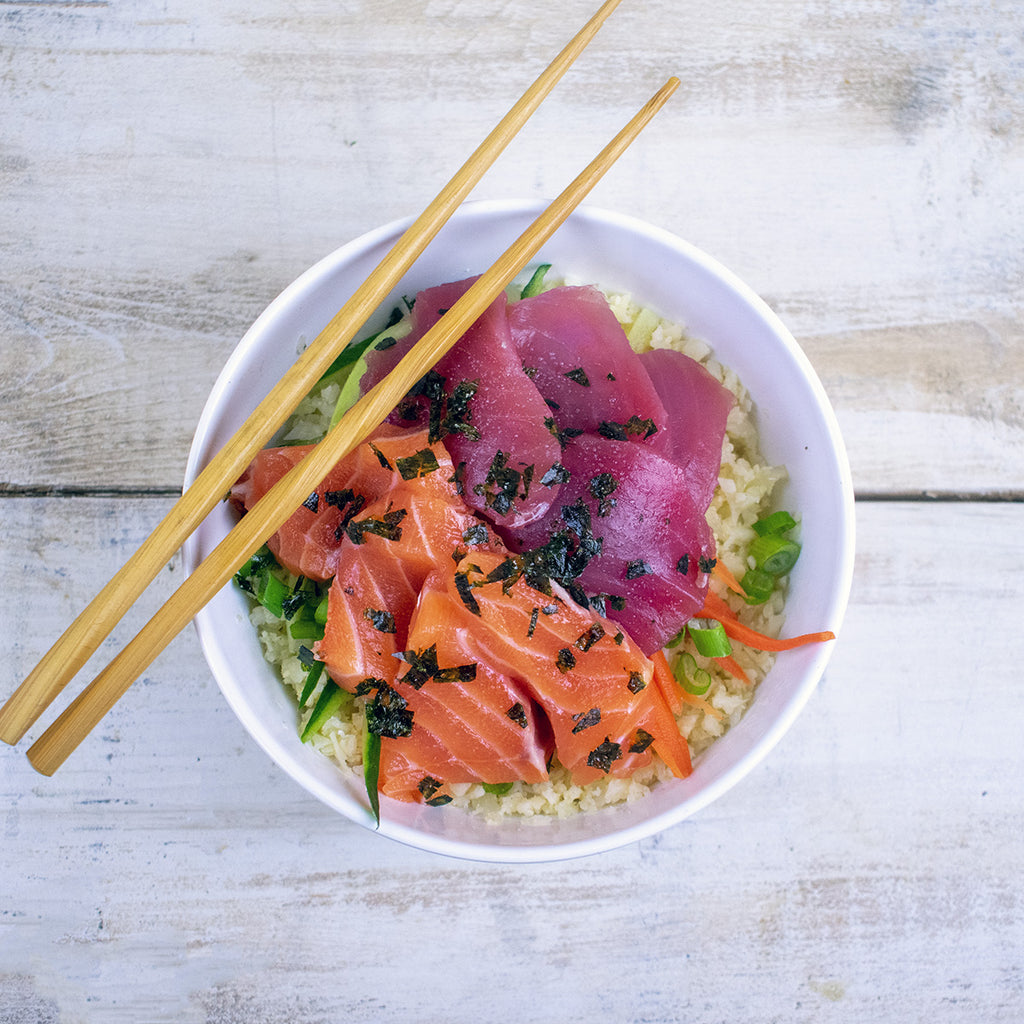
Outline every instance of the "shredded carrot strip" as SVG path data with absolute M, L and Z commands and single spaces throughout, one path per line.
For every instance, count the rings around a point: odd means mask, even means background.
M 712 659 L 717 663 L 731 675 L 745 684 L 750 685 L 750 679 L 742 668 L 732 656 L 723 656 Z
M 813 643 L 834 640 L 836 635 L 830 631 L 811 633 L 785 639 L 776 639 L 759 632 L 739 622 L 725 601 L 709 590 L 700 616 L 714 619 L 722 623 L 727 635 L 732 639 L 758 650 L 777 652 L 793 649 Z
M 742 596 L 746 596 L 742 586 L 720 558 L 715 563 L 712 570 L 712 574 L 721 580 L 726 586 L 730 590 Z
M 724 719 L 724 713 L 700 696 L 689 693 L 681 688 L 677 683 L 663 651 L 658 651 L 652 657 L 655 667 L 655 675 L 663 691 L 673 692 L 680 703 L 685 703 L 698 709 L 720 721 Z

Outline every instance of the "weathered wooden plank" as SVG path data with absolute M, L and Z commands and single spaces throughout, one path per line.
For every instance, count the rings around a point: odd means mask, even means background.
M 1024 508 L 1017 504 L 866 503 L 857 508 L 860 551 L 850 612 L 827 677 L 794 728 L 762 766 L 716 804 L 668 833 L 608 855 L 554 866 L 480 866 L 416 853 L 337 819 L 281 775 L 243 732 L 215 690 L 191 635 L 182 636 L 52 780 L 35 776 L 18 751 L 0 751 L 4 832 L 0 886 L 0 1016 L 91 1021 L 213 1021 L 226 1024 L 286 1018 L 298 1024 L 340 1019 L 565 1022 L 593 1020 L 735 1022 L 903 1019 L 1017 1021 L 1024 1010 L 1024 923 L 1016 884 L 1024 804 L 1018 778 L 1023 697 L 1012 669 L 1024 656 L 1015 600 L 1024 566 Z M 160 513 L 162 501 L 5 500 L 0 578 L 20 580 L 21 596 L 0 639 L 3 663 L 19 673 L 72 607 L 90 595 L 93 572 L 108 571 Z M 172 586 L 175 569 L 156 588 Z
M 301 269 L 369 227 L 419 210 L 592 5 L 564 4 L 559 20 L 501 5 L 496 16 L 466 2 L 315 6 L 284 15 L 271 3 L 212 9 L 181 0 L 159 17 L 130 5 L 5 5 L 4 138 L 0 142 L 0 200 L 4 270 L 0 293 L 0 423 L 9 442 L 0 458 L 0 480 L 17 486 L 176 487 L 197 410 L 226 354 L 260 309 Z M 1016 6 L 1009 1 L 940 6 L 889 2 L 794 5 L 777 0 L 740 0 L 727 14 L 661 1 L 618 10 L 589 52 L 481 186 L 479 195 L 552 195 L 667 72 L 680 73 L 685 86 L 592 200 L 661 223 L 718 256 L 766 296 L 806 343 L 848 431 L 858 489 L 872 493 L 1021 490 L 1019 282 L 1024 272 L 1024 193 L 1021 189 L 1021 47 Z

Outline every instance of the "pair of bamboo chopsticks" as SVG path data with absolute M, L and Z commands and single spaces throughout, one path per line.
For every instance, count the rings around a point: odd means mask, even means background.
M 403 275 L 594 35 L 621 0 L 607 0 L 502 120 L 234 436 L 215 457 L 129 561 L 70 626 L 0 710 L 0 740 L 16 744 L 82 666 L 168 560 L 214 506 Z M 335 463 L 381 423 L 401 397 L 443 355 L 530 260 L 664 104 L 680 82 L 672 77 L 544 212 L 372 391 L 359 400 L 315 449 L 257 503 L 111 663 L 77 697 L 27 752 L 36 770 L 51 776 L 159 653 L 303 501 Z

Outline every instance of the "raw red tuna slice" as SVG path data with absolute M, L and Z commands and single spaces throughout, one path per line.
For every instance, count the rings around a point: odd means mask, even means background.
M 615 441 L 594 435 L 582 435 L 567 444 L 562 461 L 570 474 L 554 507 L 543 520 L 505 538 L 511 549 L 518 551 L 540 548 L 553 537 L 570 539 L 580 556 L 576 581 L 588 597 L 597 597 L 609 618 L 619 623 L 648 656 L 660 648 L 702 607 L 716 547 L 703 510 L 696 505 L 683 470 L 646 446 Z M 586 544 L 600 545 L 591 558 Z
M 554 470 L 560 455 L 560 447 L 550 428 L 548 406 L 523 369 L 521 360 L 511 340 L 506 313 L 506 298 L 501 294 L 424 380 L 422 394 L 402 404 L 392 417 L 393 422 L 430 423 L 432 416 L 455 465 L 465 467 L 460 470 L 466 503 L 504 526 L 515 527 L 539 518 L 546 511 L 558 490 Z M 474 279 L 433 287 L 418 294 L 412 311 L 413 331 L 390 348 L 368 354 L 368 370 L 360 384 L 365 392 L 386 374 L 409 348 L 460 298 Z
M 662 400 L 667 413 L 666 427 L 658 436 L 657 450 L 681 467 L 699 508 L 707 509 L 717 485 L 727 418 L 735 400 L 733 394 L 716 380 L 707 369 L 695 360 L 677 351 L 669 349 L 657 349 L 641 353 L 639 359 Z
M 630 440 L 646 440 L 666 425 L 666 409 L 603 294 L 592 286 L 556 288 L 512 304 L 508 313 L 513 340 L 535 384 L 551 408 L 559 428 L 598 433 L 609 431 Z
M 385 424 L 367 441 L 358 446 L 335 466 L 315 490 L 267 543 L 280 563 L 293 573 L 317 580 L 326 580 L 334 575 L 339 552 L 345 535 L 344 523 L 361 516 L 361 510 L 402 480 L 401 469 L 408 465 L 404 460 L 412 460 L 412 472 L 423 467 L 425 459 L 433 458 L 438 469 L 422 478 L 422 487 L 442 493 L 454 470 L 442 444 L 428 445 L 427 431 L 420 429 L 402 429 Z M 310 445 L 265 449 L 260 452 L 231 491 L 230 500 L 242 510 L 248 510 L 310 451 Z

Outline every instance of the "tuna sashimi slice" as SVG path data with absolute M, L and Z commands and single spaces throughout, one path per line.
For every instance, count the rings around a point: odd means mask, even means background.
M 380 765 L 380 789 L 384 794 L 401 800 L 445 799 L 444 784 L 473 782 L 504 783 L 520 780 L 533 783 L 545 780 L 552 745 L 546 721 L 534 706 L 525 688 L 486 662 L 475 658 L 457 621 L 460 615 L 439 573 L 425 583 L 409 633 L 407 658 L 413 663 L 393 686 L 413 717 L 409 735 L 382 738 Z M 465 665 L 469 679 L 414 676 L 416 657 L 428 651 L 442 674 L 447 669 L 456 677 Z
M 602 292 L 590 285 L 555 288 L 512 304 L 508 313 L 512 337 L 522 359 L 539 391 L 548 403 L 559 428 L 590 432 L 613 431 L 630 440 L 645 440 L 666 425 L 666 410 L 659 395 L 639 360 Z
M 439 430 L 464 483 L 464 500 L 497 523 L 513 528 L 541 517 L 558 491 L 557 466 L 561 449 L 550 428 L 550 411 L 539 391 L 523 370 L 522 361 L 512 341 L 507 318 L 505 296 L 501 294 L 424 379 L 420 392 L 402 403 L 392 418 L 393 422 L 431 422 Z M 380 380 L 465 292 L 475 278 L 433 287 L 418 294 L 413 308 L 411 332 L 389 348 L 368 353 L 368 369 L 360 384 L 364 392 Z
M 567 444 L 562 461 L 571 475 L 562 487 L 557 504 L 544 519 L 505 539 L 516 552 L 541 548 L 555 537 L 568 540 L 580 554 L 576 583 L 613 620 L 619 623 L 647 656 L 664 646 L 702 606 L 715 553 L 715 542 L 703 510 L 695 504 L 682 469 L 644 445 L 630 444 L 593 435 L 582 435 Z
M 493 552 L 474 552 L 461 562 L 456 573 L 446 577 L 448 603 L 447 628 L 467 662 L 489 665 L 524 687 L 549 720 L 558 759 L 577 783 L 582 785 L 607 776 L 623 777 L 650 763 L 652 743 L 664 745 L 674 763 L 688 763 L 688 752 L 672 716 L 656 705 L 662 698 L 653 681 L 653 666 L 634 643 L 611 622 L 576 604 L 557 586 L 548 595 L 532 588 L 522 576 L 503 576 L 517 561 Z
M 294 574 L 317 580 L 326 580 L 334 576 L 348 521 L 365 517 L 362 510 L 402 480 L 402 472 L 422 472 L 433 458 L 437 468 L 420 478 L 424 487 L 441 493 L 453 473 L 453 465 L 442 444 L 429 445 L 425 429 L 401 429 L 385 424 L 372 436 L 339 461 L 309 497 L 270 539 L 267 544 L 279 562 Z M 311 445 L 263 449 L 231 490 L 230 501 L 246 512 L 311 450 Z
M 394 523 L 394 531 L 366 532 L 358 545 L 346 535 L 339 550 L 336 572 L 328 597 L 328 613 L 324 637 L 313 648 L 333 679 L 344 688 L 353 690 L 368 676 L 392 682 L 402 666 L 394 655 L 406 649 L 408 628 L 423 582 L 441 565 L 451 565 L 468 550 L 490 545 L 502 548 L 501 542 L 461 500 L 450 483 L 444 480 L 428 487 L 424 477 L 396 485 L 359 515 L 362 520 Z M 447 487 L 447 493 L 438 493 L 437 486 Z
M 667 413 L 666 427 L 658 437 L 657 450 L 678 465 L 683 470 L 697 505 L 704 510 L 709 506 L 717 484 L 727 418 L 735 400 L 734 395 L 714 378 L 708 370 L 695 360 L 678 351 L 670 349 L 655 349 L 640 354 L 639 359 L 662 400 Z

